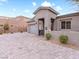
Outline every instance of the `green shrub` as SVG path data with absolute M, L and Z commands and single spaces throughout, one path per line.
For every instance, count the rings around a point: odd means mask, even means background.
M 68 36 L 64 35 L 61 35 L 59 38 L 60 42 L 64 44 L 67 44 L 68 42 Z
M 52 35 L 50 33 L 46 33 L 46 39 L 49 40 L 51 39 Z

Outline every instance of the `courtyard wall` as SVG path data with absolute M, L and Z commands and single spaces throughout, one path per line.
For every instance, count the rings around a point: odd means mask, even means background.
M 53 34 L 52 35 L 54 39 L 59 39 L 59 36 L 62 35 L 67 35 L 69 38 L 69 43 L 74 44 L 78 46 L 79 46 L 79 32 L 73 31 L 53 31 L 49 33 Z

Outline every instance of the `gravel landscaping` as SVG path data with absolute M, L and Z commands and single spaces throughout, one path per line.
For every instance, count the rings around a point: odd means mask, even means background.
M 59 45 L 53 44 L 49 42 L 42 40 L 42 38 L 33 34 L 31 34 L 24 32 L 25 33 L 20 33 L 8 34 L 4 34 L 0 36 L 0 59 L 79 59 L 79 51 L 69 48 L 60 46 Z

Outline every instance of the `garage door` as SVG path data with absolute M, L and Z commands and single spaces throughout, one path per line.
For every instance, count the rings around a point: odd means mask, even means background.
M 37 27 L 38 29 L 37 25 L 31 25 L 29 31 L 31 32 L 29 33 L 38 34 L 38 30 Z

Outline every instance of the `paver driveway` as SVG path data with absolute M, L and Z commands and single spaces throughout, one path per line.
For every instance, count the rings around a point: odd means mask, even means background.
M 41 38 L 35 35 L 31 34 L 24 32 L 26 33 L 19 33 L 4 35 L 0 36 L 0 59 L 79 59 L 79 51 L 74 50 L 69 48 L 58 46 L 60 45 L 56 45 L 43 40 L 41 40 Z

